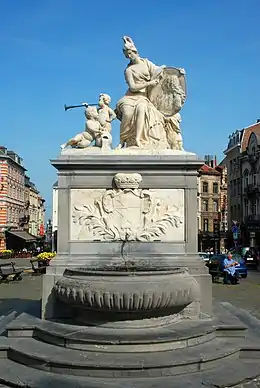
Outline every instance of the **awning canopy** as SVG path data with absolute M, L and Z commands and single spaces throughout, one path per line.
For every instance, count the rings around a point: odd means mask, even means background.
M 37 238 L 34 236 L 25 231 L 8 231 L 8 233 L 23 240 L 27 242 L 32 242 L 37 241 Z

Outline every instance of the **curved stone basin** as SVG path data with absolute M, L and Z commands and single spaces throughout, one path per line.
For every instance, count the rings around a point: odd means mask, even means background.
M 149 312 L 151 317 L 153 312 L 157 312 L 169 310 L 169 314 L 180 311 L 192 302 L 197 300 L 198 292 L 198 284 L 194 278 L 190 275 L 187 269 L 176 268 L 171 270 L 159 270 L 151 269 L 144 271 L 126 272 L 120 271 L 79 268 L 78 269 L 66 270 L 63 277 L 58 280 L 54 287 L 54 291 L 59 300 L 68 303 L 72 306 L 79 307 L 96 311 L 120 313 Z

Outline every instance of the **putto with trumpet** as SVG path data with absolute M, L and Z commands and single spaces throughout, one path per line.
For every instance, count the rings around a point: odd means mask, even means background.
M 147 150 L 158 149 L 164 150 L 169 149 L 175 151 L 184 151 L 180 124 L 181 120 L 180 112 L 186 100 L 187 95 L 185 70 L 181 68 L 158 66 L 146 58 L 141 57 L 132 39 L 128 36 L 123 36 L 123 52 L 128 61 L 124 74 L 128 88 L 124 96 L 117 102 L 115 112 L 110 108 L 111 98 L 106 94 L 100 94 L 98 104 L 83 103 L 76 105 L 64 106 L 65 111 L 75 108 L 85 107 L 86 125 L 85 131 L 77 135 L 61 146 L 63 148 L 70 146 L 76 148 L 88 148 L 94 141 L 94 146 L 102 148 L 104 144 L 111 144 L 111 122 L 117 117 L 120 122 L 120 143 L 115 149 L 130 148 Z
M 84 103 L 77 105 L 70 106 L 64 105 L 65 110 L 81 107 L 85 107 L 85 115 L 86 121 L 85 126 L 85 130 L 67 141 L 67 142 L 61 145 L 61 149 L 71 146 L 73 148 L 87 148 L 94 142 L 94 146 L 105 149 L 111 149 L 112 139 L 111 133 L 112 127 L 111 122 L 116 118 L 116 114 L 110 106 L 111 98 L 108 94 L 102 93 L 99 96 L 98 104 L 94 104 Z

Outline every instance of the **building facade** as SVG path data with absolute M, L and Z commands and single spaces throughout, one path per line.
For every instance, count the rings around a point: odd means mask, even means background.
M 227 148 L 224 152 L 226 156 L 227 174 L 227 184 L 228 188 L 227 192 L 229 201 L 228 202 L 228 227 L 230 231 L 234 220 L 240 225 L 243 221 L 243 209 L 244 195 L 242 183 L 243 178 L 242 167 L 242 154 L 244 154 L 247 148 L 249 139 L 251 134 L 260 130 L 260 123 L 258 120 L 256 123 L 240 130 L 235 131 L 229 136 L 229 140 Z
M 9 150 L 5 147 L 0 147 L 0 249 L 6 249 L 6 230 L 21 230 L 24 219 L 25 209 L 24 195 L 25 187 L 25 172 L 26 170 L 23 166 L 21 157 L 14 152 Z
M 35 185 L 28 176 L 25 176 L 25 222 L 23 226 L 26 231 L 32 235 L 37 237 L 41 237 L 44 235 L 45 209 L 44 205 L 45 201 L 41 196 L 38 190 Z
M 220 172 L 220 185 L 219 204 L 220 202 L 219 211 L 219 221 L 220 221 L 219 225 L 220 233 L 219 232 L 220 240 L 220 251 L 224 251 L 228 246 L 229 245 L 228 236 L 228 205 L 227 182 L 227 169 L 226 160 L 224 159 L 216 168 L 216 170 Z
M 244 245 L 254 247 L 260 247 L 260 123 L 250 135 L 246 149 L 241 156 L 242 193 L 242 212 L 241 233 L 241 237 Z
M 34 237 L 44 236 L 44 217 L 45 213 L 44 204 L 44 200 L 40 195 L 35 185 L 31 182 L 29 177 L 25 175 L 26 170 L 23 164 L 22 158 L 14 152 L 2 146 L 0 149 L 0 249 L 20 249 L 28 243 L 36 241 Z
M 229 141 L 227 149 L 224 152 L 226 156 L 227 170 L 227 193 L 229 201 L 228 202 L 228 228 L 230 232 L 232 225 L 233 221 L 236 221 L 241 224 L 242 214 L 241 179 L 241 167 L 240 162 L 244 132 L 246 130 L 238 130 L 229 137 Z
M 38 236 L 42 238 L 45 234 L 45 200 L 40 194 L 38 197 Z
M 251 225 L 253 229 L 251 233 L 251 238 L 256 231 L 256 229 L 252 226 L 257 222 L 256 218 L 257 214 L 255 214 L 257 203 L 254 204 L 252 193 L 251 186 L 256 178 L 256 174 L 252 171 L 257 167 L 254 161 L 257 157 L 252 157 L 251 153 L 258 150 L 255 144 L 255 151 L 254 151 L 253 146 L 260 131 L 260 119 L 256 123 L 242 129 L 236 131 L 229 136 L 229 140 L 227 148 L 224 152 L 226 156 L 227 174 L 228 217 L 228 226 L 229 234 L 232 234 L 231 230 L 234 223 L 237 223 L 240 228 L 240 234 L 237 243 L 245 245 L 250 243 L 249 238 L 250 233 L 248 229 Z M 249 139 L 252 143 L 251 148 L 249 146 Z
M 199 230 L 198 234 L 199 248 L 198 246 L 199 251 L 204 251 L 208 249 L 213 249 L 216 253 L 220 248 L 220 207 L 221 172 L 216 167 L 216 159 L 210 156 L 205 156 L 205 164 L 199 169 L 198 184 L 198 224 Z

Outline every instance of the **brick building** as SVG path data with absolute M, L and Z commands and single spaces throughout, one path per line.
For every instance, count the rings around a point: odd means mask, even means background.
M 251 127 L 251 131 L 247 134 L 246 147 L 242 151 L 240 159 L 241 171 L 242 193 L 241 192 L 242 204 L 241 235 L 241 243 L 246 246 L 259 247 L 260 245 L 260 171 L 260 121 L 259 123 Z
M 31 190 L 28 186 L 29 177 L 25 175 L 26 170 L 23 164 L 22 158 L 14 152 L 2 146 L 0 149 L 0 249 L 12 248 L 18 250 L 32 242 L 36 242 L 35 236 L 39 236 L 44 234 L 44 200 L 40 195 L 37 189 Z M 33 217 L 30 218 L 32 214 L 30 205 L 31 201 L 31 191 L 34 191 L 34 196 Z
M 9 150 L 5 147 L 0 147 L 0 249 L 6 249 L 6 230 L 12 229 L 13 230 L 23 229 L 21 227 L 24 215 L 24 199 L 25 177 L 25 172 L 26 170 L 23 166 L 21 157 L 14 152 Z
M 219 201 L 220 179 L 221 175 L 220 172 L 215 169 L 215 167 L 207 164 L 205 164 L 199 169 L 200 191 L 199 195 L 200 207 L 200 218 L 199 241 L 199 250 L 204 251 L 207 249 L 213 248 L 215 250 L 219 249 L 219 244 L 217 232 L 219 229 Z
M 258 120 L 256 123 L 242 129 L 234 132 L 229 136 L 229 140 L 227 148 L 224 152 L 226 156 L 227 172 L 227 181 L 228 189 L 227 194 L 229 199 L 228 206 L 228 227 L 230 231 L 232 226 L 233 221 L 237 221 L 240 225 L 243 221 L 243 201 L 244 195 L 242 182 L 243 176 L 241 164 L 242 159 L 242 155 L 246 152 L 250 136 L 254 132 L 260 132 L 260 123 Z
M 198 201 L 197 205 L 198 211 L 198 240 L 199 244 L 198 248 L 200 252 L 212 248 L 216 251 L 223 250 L 227 244 L 227 238 L 226 234 L 227 230 L 227 170 L 224 161 L 219 165 L 217 165 L 217 159 L 209 155 L 205 155 L 205 164 L 199 169 L 198 184 Z
M 45 200 L 41 196 L 36 186 L 30 179 L 28 176 L 25 176 L 25 219 L 24 230 L 33 235 L 33 236 L 42 237 L 44 234 L 45 210 L 44 206 Z

